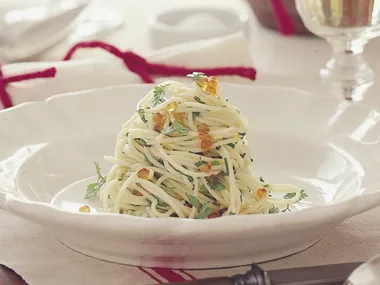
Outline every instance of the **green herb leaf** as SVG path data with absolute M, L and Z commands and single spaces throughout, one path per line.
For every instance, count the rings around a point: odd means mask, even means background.
M 176 120 L 175 119 L 171 126 L 169 125 L 166 126 L 162 131 L 162 133 L 167 135 L 176 134 L 182 134 L 184 135 L 189 133 L 190 131 L 189 129 L 185 127 L 180 123 Z
M 199 210 L 202 206 L 202 205 L 198 199 L 199 198 L 197 198 L 194 196 L 190 194 L 186 193 L 187 196 L 189 200 L 190 204 L 192 204 L 195 208 Z
M 221 148 L 221 146 L 216 147 L 216 150 L 220 150 Z
M 106 183 L 106 179 L 101 173 L 101 169 L 98 162 L 94 162 L 95 167 L 98 178 L 97 177 L 97 182 L 89 184 L 87 187 L 86 192 L 85 199 L 92 199 L 97 197 L 100 190 L 102 186 Z
M 296 195 L 296 193 L 294 192 L 290 193 L 288 193 L 282 197 L 285 199 L 291 199 L 295 197 Z
M 158 85 L 154 87 L 153 92 L 154 96 L 152 100 L 152 103 L 153 107 L 156 107 L 157 105 L 162 103 L 166 101 L 165 100 L 163 97 L 165 94 L 165 88 L 171 84 L 167 84 L 165 85 Z
M 212 188 L 212 189 L 217 191 L 221 191 L 225 190 L 226 187 L 220 182 L 219 182 L 213 187 Z
M 127 132 L 126 134 L 127 138 L 129 136 L 129 132 Z
M 146 146 L 148 146 L 146 141 L 144 139 L 138 138 L 136 139 L 135 139 L 138 144 L 145 147 Z
M 209 216 L 212 212 L 212 211 L 209 207 L 209 203 L 207 200 L 207 202 L 203 204 L 201 208 L 199 210 L 197 214 L 197 219 L 204 219 Z
M 169 194 L 168 192 L 172 191 L 177 187 L 171 187 L 165 186 L 164 185 L 163 190 Z
M 244 133 L 239 133 L 239 134 L 241 137 L 242 140 L 246 135 L 245 131 Z
M 217 166 L 221 164 L 219 161 L 216 160 L 211 162 L 212 166 Z
M 197 85 L 201 87 L 200 82 L 201 80 L 206 78 L 207 77 L 204 73 L 200 72 L 193 72 L 192 74 L 188 74 L 187 77 L 192 78 L 195 83 L 197 83 Z
M 199 167 L 204 164 L 208 164 L 207 163 L 206 161 L 199 161 L 194 164 L 196 167 Z
M 242 156 L 240 157 L 244 158 L 246 155 L 246 153 L 244 153 L 240 155 Z
M 157 173 L 159 172 L 154 172 L 154 176 L 157 180 L 158 179 L 163 176 L 161 175 L 163 174 Z
M 185 127 L 176 120 L 173 123 L 173 127 L 175 131 L 180 133 L 181 134 L 188 134 L 190 130 L 189 129 Z
M 145 110 L 143 109 L 138 109 L 137 112 L 139 115 L 141 119 L 144 123 L 147 123 L 147 119 L 145 117 Z
M 298 201 L 300 201 L 308 197 L 308 196 L 305 191 L 306 190 L 301 190 L 300 193 L 300 197 Z
M 157 206 L 162 207 L 168 207 L 169 205 L 165 202 L 159 198 L 157 198 L 157 202 L 158 202 Z
M 198 199 L 194 196 L 190 194 L 186 193 L 187 196 L 191 204 L 198 210 L 196 216 L 197 219 L 203 219 L 207 217 L 211 214 L 211 210 L 209 207 L 209 202 L 207 202 L 202 205 Z
M 87 188 L 87 189 L 91 189 L 91 190 L 96 188 L 98 185 L 98 183 L 92 183 L 88 185 Z
M 289 207 L 289 204 L 287 204 L 287 208 L 281 211 L 282 212 L 284 212 L 291 211 Z
M 208 192 L 208 191 L 205 185 L 202 185 L 200 189 L 201 192 Z
M 234 212 L 230 212 L 229 215 L 235 215 L 235 213 Z
M 201 104 L 205 104 L 206 103 L 202 101 L 199 97 L 195 96 L 194 99 Z
M 164 207 L 170 206 L 167 204 L 167 203 L 162 200 L 157 196 L 154 194 L 150 193 L 150 195 L 154 197 L 157 201 L 157 206 Z
M 227 158 L 224 158 L 224 162 L 226 170 L 226 176 L 229 176 L 229 167 Z
M 232 148 L 235 148 L 235 144 L 233 143 L 228 143 L 230 144 L 226 144 Z
M 144 154 L 144 160 L 149 163 L 151 163 L 147 156 Z
M 273 204 L 272 205 L 272 206 L 270 210 L 269 209 L 269 214 L 278 213 L 280 212 L 279 208 Z
M 168 135 L 172 133 L 173 133 L 173 129 L 171 125 L 171 123 L 167 124 L 166 124 L 162 130 L 161 133 L 164 134 Z
M 200 112 L 192 112 L 192 119 L 195 120 L 197 116 L 201 115 L 200 114 Z
M 260 176 L 259 179 L 261 182 L 265 183 L 264 179 Z
M 266 188 L 270 186 L 269 184 L 264 184 L 263 187 Z
M 209 176 L 211 177 L 206 177 L 207 182 L 211 189 L 218 191 L 226 190 L 225 189 L 225 187 L 221 182 L 218 176 L 214 175 Z
M 189 182 L 193 182 L 194 180 L 192 176 L 186 175 Z

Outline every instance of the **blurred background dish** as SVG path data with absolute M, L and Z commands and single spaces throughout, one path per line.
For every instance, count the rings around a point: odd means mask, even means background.
M 89 0 L 92 2 L 86 12 L 84 20 L 76 29 L 70 36 L 69 39 L 73 43 L 86 40 L 98 39 L 108 34 L 113 32 L 124 24 L 124 19 L 121 13 L 115 9 L 111 8 L 103 3 L 95 0 Z M 55 0 L 60 1 L 62 0 Z
M 248 34 L 248 16 L 244 14 L 239 14 L 231 10 L 216 8 L 188 8 L 184 9 L 169 9 L 152 16 L 150 20 L 150 35 L 153 48 L 161 48 L 179 43 L 219 37 L 240 32 L 246 35 Z
M 15 61 L 26 60 L 52 47 L 64 39 L 77 28 L 82 20 L 82 17 L 89 3 L 88 2 L 76 3 L 70 3 L 62 2 L 60 3 L 54 3 L 46 5 L 17 10 L 12 10 L 6 13 L 3 19 L 0 32 L 0 55 L 3 61 Z
M 108 33 L 113 31 L 122 25 L 124 21 L 120 13 L 116 10 L 103 5 L 99 5 L 99 1 L 83 0 L 51 0 L 44 4 L 27 5 L 26 7 L 11 6 L 12 4 L 2 10 L 2 18 L 0 24 L 0 56 L 3 61 L 11 62 L 15 61 L 28 60 L 51 48 L 65 39 L 72 43 L 87 40 L 96 39 Z

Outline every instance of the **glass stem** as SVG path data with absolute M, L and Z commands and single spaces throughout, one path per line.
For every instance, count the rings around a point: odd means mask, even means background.
M 336 89 L 343 91 L 344 97 L 348 100 L 361 100 L 363 95 L 370 85 L 371 86 L 374 80 L 374 73 L 370 66 L 366 62 L 363 56 L 364 47 L 368 40 L 359 39 L 349 40 L 342 40 L 338 38 L 328 39 L 328 41 L 332 47 L 333 51 L 333 57 L 320 72 L 321 78 L 330 86 L 330 90 Z
M 329 41 L 332 46 L 334 55 L 334 62 L 329 61 L 329 64 L 334 64 L 335 68 L 342 69 L 349 69 L 351 75 L 356 77 L 362 68 L 369 68 L 363 57 L 363 53 L 364 47 L 367 41 L 361 40 L 353 40 L 345 42 L 337 41 Z M 330 67 L 334 68 L 334 66 Z

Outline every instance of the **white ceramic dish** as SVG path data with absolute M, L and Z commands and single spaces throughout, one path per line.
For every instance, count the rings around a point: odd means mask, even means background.
M 73 6 L 73 3 L 63 1 L 62 3 L 53 3 L 47 6 L 38 6 L 21 10 L 17 10 L 11 11 L 5 16 L 5 20 L 15 20 L 15 15 L 19 15 L 23 20 L 19 22 L 11 23 L 0 28 L 0 56 L 8 61 L 17 61 L 29 59 L 45 51 L 64 39 L 72 33 L 83 20 L 84 16 L 89 5 L 89 1 L 85 1 Z M 38 19 L 27 19 L 32 15 Z M 41 19 L 37 18 L 41 15 Z
M 241 33 L 247 35 L 248 29 L 248 16 L 244 14 L 239 14 L 233 10 L 210 8 L 185 8 L 181 9 L 174 9 L 166 10 L 158 14 L 151 17 L 149 23 L 149 29 L 152 46 L 157 49 L 185 42 L 190 42 L 204 39 L 215 38 L 237 33 Z
M 130 216 L 99 213 L 78 213 L 78 207 L 88 202 L 84 200 L 86 180 L 94 175 L 93 160 L 99 161 L 105 173 L 110 167 L 102 157 L 113 152 L 116 136 L 121 126 L 135 110 L 136 103 L 152 86 L 134 85 L 102 89 L 55 97 L 47 102 L 25 104 L 0 113 L 0 207 L 19 216 L 39 224 L 52 232 L 65 244 L 82 253 L 102 259 L 134 265 L 179 268 L 208 268 L 239 265 L 279 258 L 302 250 L 314 244 L 326 233 L 345 219 L 380 205 L 378 169 L 380 164 L 379 149 L 380 135 L 379 112 L 360 104 L 351 104 L 329 97 L 316 96 L 292 89 L 250 87 L 226 84 L 223 88 L 225 97 L 233 96 L 232 102 L 239 107 L 250 123 L 251 129 L 248 136 L 255 158 L 254 171 L 270 182 L 290 182 L 305 188 L 309 196 L 299 207 L 303 210 L 270 215 L 232 216 L 209 220 L 159 219 L 148 219 Z M 93 210 L 100 206 L 92 203 Z

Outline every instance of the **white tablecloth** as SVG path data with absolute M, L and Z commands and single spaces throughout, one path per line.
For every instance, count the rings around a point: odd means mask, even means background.
M 13 268 L 23 276 L 31 285 L 58 284 L 130 284 L 141 285 L 154 283 L 150 277 L 133 268 L 101 261 L 74 252 L 58 242 L 52 235 L 40 227 L 0 211 L 0 262 Z M 319 82 L 318 71 L 330 57 L 330 49 L 323 40 L 311 37 L 282 37 L 276 33 L 262 28 L 253 20 L 251 31 L 251 46 L 252 54 L 258 73 L 257 85 L 291 86 L 319 93 L 326 92 Z M 263 264 L 264 269 L 272 269 L 364 260 L 380 252 L 380 208 L 371 211 L 348 220 L 329 233 L 318 243 L 307 250 L 292 256 Z M 239 11 L 247 11 L 246 3 L 235 0 L 182 1 L 168 0 L 107 0 L 107 4 L 123 12 L 126 26 L 103 39 L 125 49 L 131 49 L 143 55 L 150 51 L 147 21 L 150 15 L 168 7 L 191 5 L 226 6 Z M 366 57 L 377 72 L 380 64 L 380 58 L 377 54 L 380 47 L 380 40 L 373 40 L 366 49 Z M 197 278 L 245 272 L 245 267 L 227 270 L 195 271 L 190 272 Z M 71 44 L 66 42 L 41 56 L 41 60 L 58 60 Z M 375 83 L 363 102 L 380 108 L 380 99 L 377 91 L 380 83 Z M 380 73 L 375 78 L 380 81 Z

